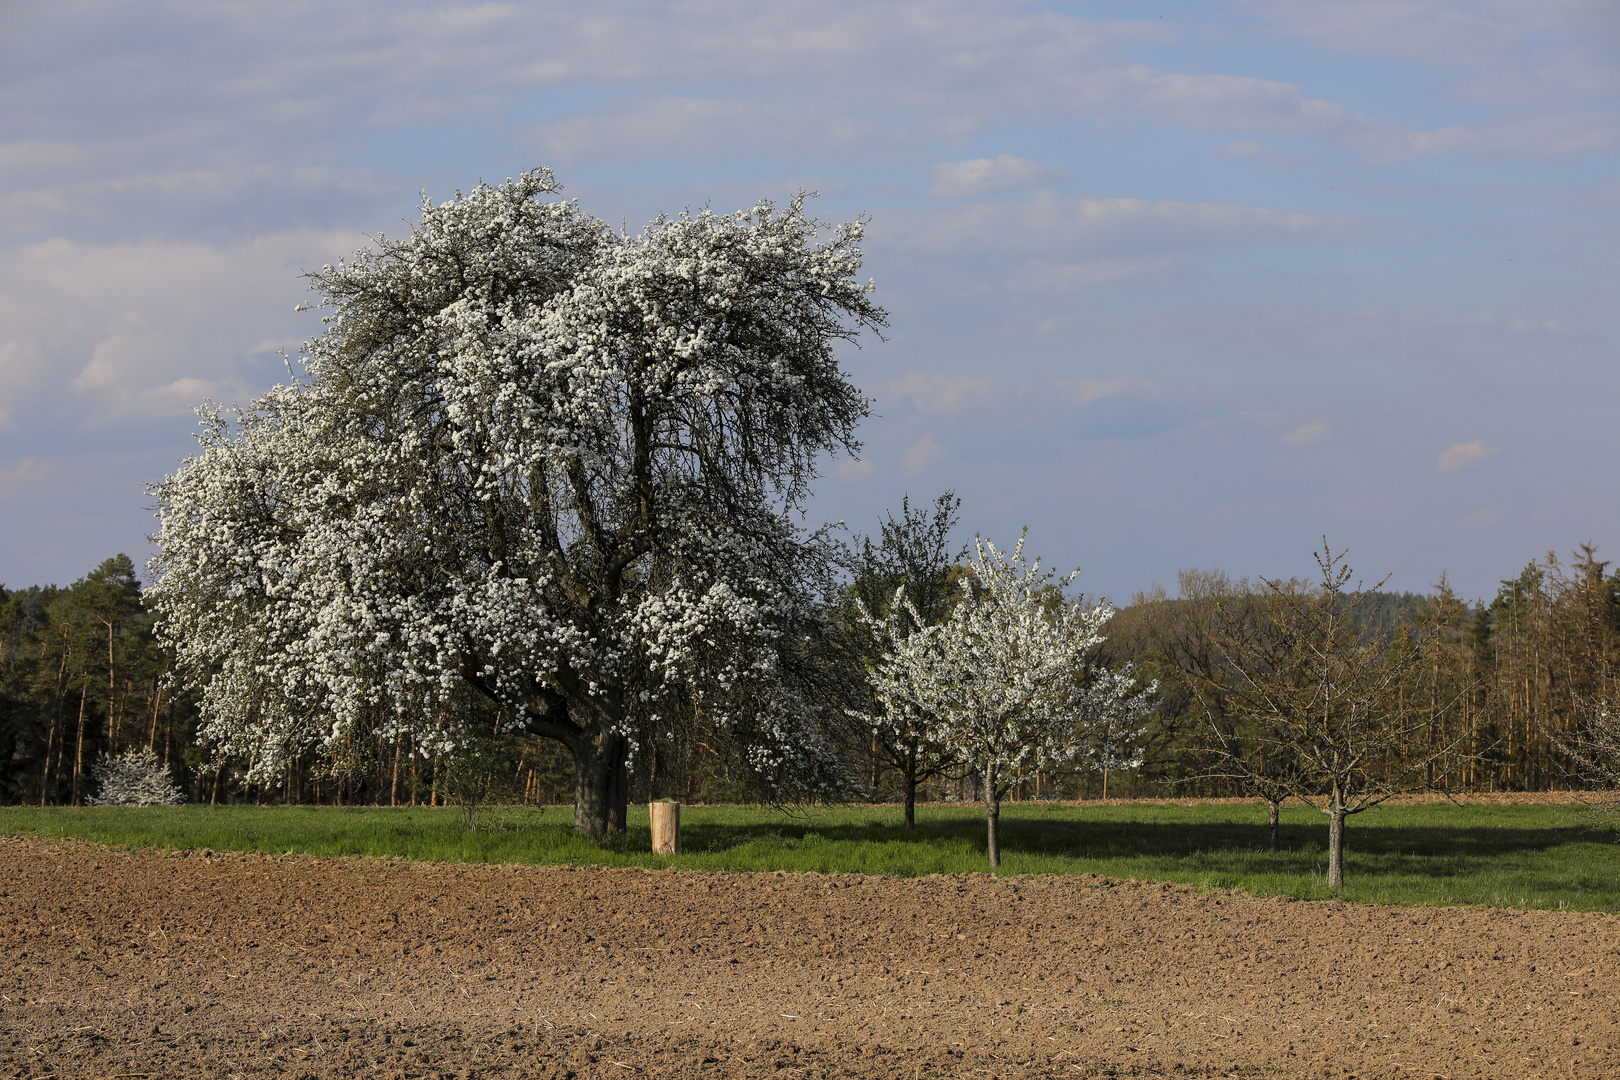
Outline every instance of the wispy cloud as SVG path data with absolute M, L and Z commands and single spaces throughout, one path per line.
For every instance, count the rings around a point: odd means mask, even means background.
M 1447 448 L 1438 458 L 1436 468 L 1440 473 L 1451 473 L 1484 462 L 1497 454 L 1499 448 L 1495 446 L 1486 446 L 1480 439 L 1467 442 L 1454 444 Z
M 1042 190 L 1019 204 L 968 203 L 926 211 L 892 212 L 874 225 L 873 234 L 892 244 L 929 253 L 968 248 L 1034 253 L 1053 252 L 1137 256 L 1145 249 L 1158 252 L 1294 240 L 1316 241 L 1363 237 L 1391 226 L 1350 215 L 1315 213 L 1221 203 L 1088 197 Z
M 902 456 L 901 464 L 902 472 L 908 476 L 914 477 L 925 473 L 945 459 L 948 455 L 946 448 L 929 435 L 910 446 Z
M 1152 383 L 1129 377 L 1048 379 L 1033 379 L 1013 377 L 987 377 L 917 372 L 879 385 L 879 400 L 907 401 L 917 413 L 933 415 L 953 415 L 1035 407 L 1061 410 L 1081 407 L 1117 395 L 1151 396 L 1157 391 Z
M 1319 419 L 1308 422 L 1281 436 L 1281 441 L 1290 446 L 1297 447 L 1303 447 L 1313 445 L 1322 441 L 1327 438 L 1330 432 L 1329 425 L 1324 421 Z
M 1147 255 L 1096 259 L 1067 263 L 1038 260 L 1027 264 L 1014 271 L 1008 281 L 1008 288 L 1023 291 L 1071 292 L 1127 281 L 1166 280 L 1178 275 L 1184 263 L 1180 257 L 1168 255 Z
M 296 316 L 291 308 L 306 295 L 298 273 L 351 252 L 366 241 L 359 233 L 287 233 L 224 246 L 189 240 L 97 245 L 58 240 L 0 250 L 0 323 L 18 337 L 0 347 L 0 411 L 44 416 L 73 415 L 78 423 L 104 423 L 110 416 L 138 419 L 181 415 L 203 398 L 244 399 L 260 390 L 266 378 L 286 377 L 275 348 L 296 342 L 299 328 L 311 334 L 320 328 L 311 315 Z M 175 296 L 187 297 L 187 317 L 175 317 Z
M 981 158 L 960 162 L 935 164 L 930 170 L 932 178 L 929 194 L 937 198 L 952 199 L 994 192 L 1037 183 L 1052 177 L 1056 171 L 1038 162 L 1001 153 L 995 158 Z

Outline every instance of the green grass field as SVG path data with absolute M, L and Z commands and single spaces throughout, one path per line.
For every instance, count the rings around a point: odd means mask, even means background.
M 631 807 L 628 833 L 595 843 L 571 829 L 571 808 L 486 809 L 477 832 L 463 832 L 457 809 L 194 806 L 144 809 L 0 808 L 0 833 L 77 837 L 119 846 L 393 857 L 437 861 L 668 867 L 685 870 L 846 872 L 903 876 L 986 871 L 983 809 L 974 805 L 921 806 L 915 834 L 904 832 L 898 807 L 845 806 L 787 811 L 753 806 L 683 807 L 681 856 L 652 856 L 646 807 Z M 1382 806 L 1352 818 L 1347 826 L 1346 886 L 1335 895 L 1347 900 L 1400 905 L 1460 903 L 1576 910 L 1620 910 L 1620 848 L 1612 831 L 1595 830 L 1579 808 L 1547 805 L 1441 805 Z M 1025 803 L 1004 805 L 1002 874 L 1098 874 L 1244 889 L 1256 894 L 1320 900 L 1336 894 L 1325 886 L 1325 818 L 1308 808 L 1290 805 L 1283 812 L 1283 851 L 1266 851 L 1264 806 L 1257 804 L 1067 806 Z

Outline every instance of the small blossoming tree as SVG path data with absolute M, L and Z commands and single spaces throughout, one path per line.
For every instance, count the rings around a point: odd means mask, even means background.
M 575 760 L 575 826 L 592 835 L 623 828 L 635 736 L 675 707 L 694 708 L 732 734 L 753 766 L 787 784 L 827 783 L 835 764 L 818 731 L 819 698 L 804 687 L 797 660 L 820 617 L 812 585 L 825 579 L 823 548 L 790 524 L 823 455 L 856 451 L 854 428 L 869 406 L 838 365 L 833 346 L 885 321 L 858 271 L 862 224 L 823 228 L 798 200 L 727 215 L 692 213 L 656 219 L 638 236 L 618 234 L 563 200 L 548 169 L 431 205 L 413 232 L 311 275 L 327 312 L 325 334 L 305 347 L 303 375 L 237 412 L 205 408 L 201 451 L 155 488 L 160 524 L 152 592 L 182 677 L 198 691 L 206 735 L 251 764 L 251 777 L 272 782 L 290 753 L 337 744 L 376 718 L 428 754 L 455 753 L 454 705 L 471 692 L 491 702 L 509 725 L 562 742 Z
M 98 793 L 87 800 L 91 806 L 139 806 L 178 805 L 184 801 L 184 796 L 174 782 L 169 767 L 161 763 L 153 750 L 143 745 L 131 749 L 117 756 L 102 754 L 92 766 L 92 773 L 97 783 Z
M 1129 669 L 1109 671 L 1094 662 L 1113 610 L 1106 602 L 1088 606 L 1061 594 L 1079 571 L 1060 579 L 1024 558 L 1022 538 L 1010 555 L 986 540 L 976 539 L 970 577 L 962 580 L 963 598 L 942 624 L 928 625 L 913 612 L 908 630 L 892 616 L 885 628 L 891 642 L 873 676 L 876 697 L 888 715 L 910 717 L 927 740 L 982 772 L 986 797 L 987 847 L 990 866 L 1000 866 L 999 809 L 1006 792 L 1036 772 L 1086 756 L 1099 736 L 1140 727 L 1153 687 L 1139 688 Z M 897 593 L 895 607 L 904 607 L 904 597 Z

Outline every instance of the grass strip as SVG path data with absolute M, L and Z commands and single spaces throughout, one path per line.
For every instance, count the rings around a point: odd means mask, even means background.
M 1347 827 L 1346 886 L 1337 892 L 1326 887 L 1325 819 L 1310 808 L 1290 804 L 1283 813 L 1282 851 L 1267 850 L 1264 805 L 1219 803 L 1189 806 L 1134 804 L 1081 806 L 1026 803 L 1003 805 L 1003 874 L 1093 874 L 1176 882 L 1309 900 L 1331 898 L 1390 905 L 1473 904 L 1568 910 L 1620 910 L 1620 850 L 1612 832 L 1594 829 L 1579 807 L 1543 805 L 1385 805 L 1352 818 Z M 391 857 L 446 862 L 638 866 L 726 872 L 779 871 L 913 876 L 986 871 L 982 807 L 947 803 L 919 808 L 917 831 L 905 832 L 898 807 L 855 805 L 782 810 L 755 806 L 683 806 L 681 856 L 653 856 L 646 807 L 632 807 L 627 833 L 594 842 L 573 832 L 571 808 L 491 808 L 482 814 L 478 831 L 464 832 L 457 809 L 346 807 L 0 808 L 0 833 L 84 838 L 115 846 Z

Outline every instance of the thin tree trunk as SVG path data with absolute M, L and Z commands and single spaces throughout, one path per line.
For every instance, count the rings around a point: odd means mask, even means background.
M 58 715 L 54 710 L 48 732 L 44 758 L 44 768 L 41 776 L 40 799 L 40 806 L 45 807 L 49 786 L 51 755 L 58 722 Z
M 396 734 L 396 746 L 392 770 L 392 777 L 390 789 L 390 807 L 397 806 L 397 798 L 399 779 L 399 767 L 403 738 Z
M 149 732 L 148 746 L 155 752 L 157 748 L 156 736 L 163 691 L 159 676 L 154 676 L 154 693 L 152 717 Z
M 995 765 L 992 761 L 987 764 L 985 771 L 985 800 L 987 820 L 987 848 L 990 867 L 997 869 L 1000 865 L 1000 851 L 999 820 L 1000 802 L 997 794 Z
M 45 806 L 53 787 L 51 780 L 52 775 L 51 760 L 52 743 L 55 738 L 59 725 L 63 728 L 63 740 L 65 744 L 65 717 L 63 713 L 68 685 L 65 673 L 66 667 L 71 651 L 64 637 L 62 658 L 59 668 L 56 696 L 57 700 L 48 734 L 41 788 L 41 806 Z M 59 779 L 61 747 L 57 747 L 58 766 L 57 774 Z
M 1329 808 L 1329 851 L 1328 884 L 1329 888 L 1341 888 L 1344 883 L 1343 855 L 1344 851 L 1344 829 L 1345 813 L 1340 792 L 1335 788 Z
M 1280 846 L 1279 823 L 1281 801 L 1274 798 L 1267 798 L 1268 813 L 1269 841 L 1270 850 L 1274 852 L 1279 850 Z
M 917 790 L 917 782 L 914 773 L 906 776 L 904 799 L 904 827 L 908 830 L 915 830 L 916 826 L 915 819 L 915 809 Z
M 116 754 L 118 729 L 117 720 L 114 652 L 114 634 L 115 620 L 108 620 L 106 624 L 109 631 L 108 644 L 109 678 L 108 755 Z
M 78 805 L 80 779 L 82 772 L 86 697 L 89 678 L 87 673 L 81 687 L 81 700 L 79 708 L 77 731 L 76 753 L 73 772 L 70 805 Z

